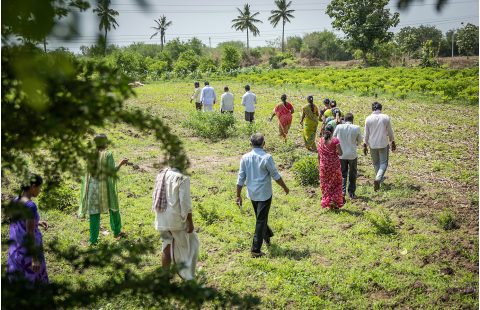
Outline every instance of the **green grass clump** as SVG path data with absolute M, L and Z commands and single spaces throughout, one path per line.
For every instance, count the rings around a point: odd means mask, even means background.
M 198 111 L 194 111 L 196 112 L 191 113 L 187 119 L 183 122 L 183 126 L 190 129 L 194 131 L 196 135 L 202 137 L 207 138 L 212 140 L 216 140 L 220 138 L 225 138 L 229 137 L 232 133 L 232 125 L 234 124 L 235 120 L 234 116 L 230 113 L 226 113 L 222 114 L 218 112 L 214 111 L 205 113 Z
M 367 213 L 365 217 L 367 218 L 367 219 L 375 229 L 378 234 L 394 234 L 396 231 L 396 225 L 392 218 L 390 216 L 384 209 L 380 207 L 379 212 L 371 211 Z
M 72 184 L 66 183 L 61 183 L 56 187 L 52 188 L 48 188 L 40 194 L 38 198 L 40 206 L 48 206 L 54 209 L 62 211 L 71 210 L 75 209 L 78 206 L 77 201 L 77 196 L 73 190 Z
M 319 185 L 319 177 L 318 162 L 317 158 L 313 157 L 314 156 L 309 156 L 296 161 L 292 169 L 294 173 L 296 181 L 303 185 Z
M 208 208 L 204 206 L 200 203 L 197 207 L 197 210 L 200 216 L 204 223 L 208 224 L 206 225 L 211 225 L 218 221 L 220 217 L 217 211 L 214 207 L 210 207 Z
M 439 223 L 444 230 L 452 230 L 456 228 L 457 228 L 456 220 L 456 216 L 449 210 L 445 208 L 442 210 L 445 212 L 440 213 L 437 217 L 437 219 Z

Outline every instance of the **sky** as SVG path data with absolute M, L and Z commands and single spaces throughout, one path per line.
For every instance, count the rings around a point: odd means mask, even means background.
M 150 40 L 151 35 L 155 32 L 151 27 L 157 26 L 154 21 L 164 14 L 172 24 L 166 31 L 166 42 L 177 37 L 184 42 L 195 36 L 208 46 L 216 47 L 218 43 L 233 40 L 240 40 L 246 43 L 246 32 L 234 31 L 231 20 L 237 18 L 238 14 L 237 7 L 243 9 L 245 2 L 237 0 L 206 0 L 202 1 L 182 0 L 169 1 L 161 0 L 144 0 L 150 5 L 146 7 L 139 6 L 137 0 L 112 0 L 111 8 L 119 12 L 117 19 L 119 26 L 108 33 L 107 44 L 113 44 L 123 46 L 129 45 L 134 42 L 143 42 L 151 44 L 160 44 L 159 35 Z M 414 2 L 407 10 L 400 10 L 396 9 L 397 0 L 393 0 L 387 7 L 393 12 L 400 12 L 400 25 L 390 30 L 396 33 L 403 27 L 407 26 L 416 27 L 429 24 L 435 26 L 444 33 L 450 29 L 462 27 L 461 22 L 479 25 L 479 0 L 449 0 L 440 13 L 434 4 L 437 0 L 428 0 Z M 313 31 L 332 30 L 331 19 L 325 13 L 326 8 L 330 1 L 326 0 L 293 0 L 290 8 L 296 11 L 292 14 L 296 17 L 285 25 L 285 36 L 302 36 Z M 99 32 L 99 19 L 93 11 L 96 6 L 97 1 L 91 0 L 91 8 L 87 11 L 79 14 L 79 28 L 80 36 L 68 42 L 63 42 L 53 37 L 47 39 L 47 49 L 54 49 L 63 46 L 76 53 L 80 53 L 79 46 L 84 45 L 89 46 L 96 43 Z M 269 22 L 270 10 L 275 9 L 274 0 L 258 0 L 250 3 L 252 12 L 261 12 L 257 17 L 264 23 L 255 24 L 260 31 L 260 36 L 254 37 L 250 34 L 249 38 L 251 47 L 267 45 L 266 40 L 273 40 L 282 35 L 282 27 L 281 23 L 274 29 Z M 335 30 L 336 34 L 342 37 L 343 32 Z

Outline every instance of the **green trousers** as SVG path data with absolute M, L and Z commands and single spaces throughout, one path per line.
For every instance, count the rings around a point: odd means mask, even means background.
M 92 243 L 96 243 L 98 239 L 100 226 L 100 214 L 92 214 L 94 215 L 90 215 L 90 238 L 89 242 Z M 110 218 L 110 225 L 114 235 L 116 235 L 120 234 L 121 230 L 121 219 L 119 211 L 114 212 L 111 210 L 109 210 Z

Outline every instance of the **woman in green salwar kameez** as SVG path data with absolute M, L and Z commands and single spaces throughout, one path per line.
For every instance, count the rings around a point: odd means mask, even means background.
M 108 143 L 106 135 L 102 134 L 96 136 L 94 140 L 97 148 L 94 153 L 97 159 L 91 170 L 87 168 L 82 182 L 79 213 L 79 217 L 84 217 L 86 214 L 90 216 L 90 243 L 96 243 L 98 238 L 100 226 L 100 214 L 109 212 L 110 216 L 110 224 L 116 239 L 125 235 L 121 230 L 121 220 L 119 210 L 116 182 L 116 174 L 120 167 L 128 162 L 128 158 L 124 158 L 116 167 L 112 153 L 106 150 Z

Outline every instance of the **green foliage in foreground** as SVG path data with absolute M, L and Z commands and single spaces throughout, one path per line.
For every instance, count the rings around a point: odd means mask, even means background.
M 318 159 L 313 156 L 309 156 L 303 158 L 299 160 L 294 164 L 292 169 L 294 173 L 296 179 L 300 184 L 305 185 L 319 185 L 319 180 Z
M 46 245 L 54 253 L 57 260 L 70 262 L 76 273 L 81 274 L 89 268 L 106 271 L 108 275 L 101 284 L 91 286 L 88 282 L 81 281 L 75 285 L 69 285 L 53 282 L 48 286 L 40 286 L 29 288 L 29 281 L 22 278 L 10 281 L 7 277 L 2 277 L 2 306 L 6 309 L 69 309 L 89 306 L 97 302 L 99 298 L 111 298 L 122 293 L 127 293 L 133 298 L 148 298 L 151 306 L 161 307 L 169 304 L 171 300 L 175 300 L 190 308 L 199 308 L 206 303 L 212 303 L 217 307 L 224 309 L 236 308 L 241 309 L 251 309 L 254 305 L 259 303 L 259 299 L 251 297 L 240 297 L 236 294 L 229 291 L 220 293 L 214 289 L 205 287 L 203 282 L 194 280 L 177 283 L 171 283 L 178 269 L 184 267 L 180 265 L 164 271 L 160 266 L 146 273 L 138 274 L 138 267 L 144 255 L 151 255 L 155 252 L 154 239 L 146 239 L 143 245 L 132 245 L 128 246 L 118 245 L 100 245 L 82 251 L 73 246 L 64 251 L 56 241 Z M 29 298 L 19 298 L 19 296 L 29 296 Z

